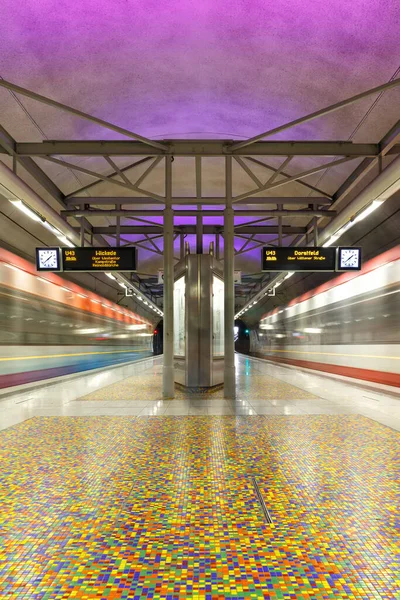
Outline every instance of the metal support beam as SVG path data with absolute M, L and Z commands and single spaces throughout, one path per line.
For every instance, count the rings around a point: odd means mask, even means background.
M 161 210 L 128 210 L 114 209 L 110 210 L 94 209 L 70 209 L 61 211 L 62 217 L 79 217 L 83 216 L 92 217 L 121 217 L 138 219 L 148 217 L 160 217 L 165 213 Z M 234 217 L 244 217 L 257 216 L 266 218 L 287 217 L 305 217 L 315 216 L 327 218 L 332 218 L 336 216 L 336 211 L 317 209 L 291 210 L 285 210 L 281 209 L 275 210 L 234 210 Z M 198 217 L 198 216 L 217 217 L 225 215 L 223 210 L 210 210 L 204 211 L 200 209 L 194 210 L 174 210 L 175 216 Z
M 333 201 L 336 207 L 372 169 L 377 166 L 381 158 L 391 153 L 395 148 L 399 146 L 400 138 L 400 121 L 398 121 L 384 137 L 379 144 L 380 152 L 378 157 L 365 159 L 360 164 L 338 189 L 333 196 Z
M 166 200 L 166 207 L 164 211 L 164 312 L 163 335 L 163 398 L 174 398 L 174 324 L 173 301 L 174 277 L 174 257 L 173 253 L 174 235 L 174 218 L 172 206 L 172 157 L 168 156 L 165 160 L 165 178 Z
M 164 254 L 160 251 L 160 249 L 156 244 L 154 241 L 155 237 L 151 237 L 147 234 L 144 234 L 146 239 L 153 247 L 156 252 L 160 254 Z M 158 237 L 157 235 L 156 237 Z
M 238 254 L 243 253 L 244 250 L 253 239 L 254 238 L 254 234 L 253 234 L 248 237 L 237 253 Z
M 234 211 L 232 205 L 232 157 L 226 157 L 225 161 L 226 177 L 226 207 L 224 213 L 224 397 L 230 399 L 235 399 L 235 366 L 234 343 L 234 322 L 235 308 L 234 285 Z
M 232 154 L 236 157 L 265 156 L 338 156 L 371 157 L 379 155 L 379 145 L 375 143 L 354 143 L 350 141 L 262 141 L 250 144 L 243 149 L 239 148 L 240 140 L 217 140 L 213 139 L 193 140 L 172 139 L 163 141 L 163 148 L 157 148 L 152 145 L 132 141 L 118 140 L 94 140 L 90 141 L 80 140 L 69 140 L 65 141 L 53 140 L 48 140 L 41 142 L 17 142 L 15 148 L 19 156 L 97 156 L 165 156 L 166 152 L 176 157 L 191 157 L 198 156 L 207 157 L 226 156 Z M 390 152 L 396 154 L 400 153 L 400 148 L 397 144 Z
M 203 254 L 203 219 L 201 207 L 201 204 L 197 204 L 196 227 L 196 254 Z M 202 168 L 201 159 L 200 155 L 195 157 L 196 179 L 196 199 L 201 199 L 202 193 Z
M 198 213 L 196 217 L 196 253 L 198 254 L 202 254 L 203 252 L 203 222 L 202 211 L 198 211 Z
M 263 168 L 269 171 L 278 172 L 276 171 L 280 170 L 282 176 L 287 177 L 292 177 L 289 173 L 285 172 L 281 166 L 277 169 L 268 163 L 268 164 L 253 157 L 248 156 L 247 160 L 262 167 Z M 298 180 L 298 184 L 302 187 L 314 193 L 327 199 L 332 203 L 331 195 L 323 190 L 312 185 L 302 180 Z M 257 199 L 253 198 L 253 201 Z M 240 202 L 246 202 L 245 200 Z
M 121 234 L 156 234 L 160 232 L 160 226 L 156 223 L 154 226 L 138 225 L 121 225 Z M 244 226 L 239 230 L 244 234 L 269 235 L 278 233 L 278 226 Z M 116 234 L 116 226 L 101 226 L 92 228 L 95 235 L 111 235 Z M 284 234 L 292 235 L 305 234 L 306 227 L 284 226 L 282 228 Z M 175 224 L 174 229 L 177 233 L 182 233 L 192 235 L 196 234 L 196 225 L 186 225 L 176 226 Z M 221 234 L 223 229 L 220 225 L 203 225 L 204 234 Z
M 31 157 L 19 157 L 15 150 L 16 142 L 6 130 L 0 125 L 0 153 L 2 149 L 8 154 L 13 157 L 13 168 L 17 162 L 45 189 L 63 208 L 65 199 L 64 195 L 58 187 L 38 165 Z
M 262 188 L 263 190 L 266 186 L 270 186 L 275 180 L 278 176 L 282 174 L 287 165 L 291 162 L 293 156 L 289 156 L 285 158 L 285 159 L 281 164 L 273 173 Z
M 238 230 L 246 226 L 258 224 L 268 222 L 266 221 L 270 221 L 275 220 L 275 217 L 270 217 L 266 218 L 265 217 L 258 219 L 241 224 L 235 225 L 235 235 L 238 235 L 236 234 L 237 230 Z
M 85 222 L 83 218 L 81 218 L 80 221 L 80 246 L 83 247 L 84 247 L 85 243 Z
M 279 246 L 282 246 L 282 238 L 283 234 L 282 229 L 283 225 L 282 221 L 282 217 L 279 217 L 278 220 L 278 242 Z
M 241 200 L 249 197 L 261 191 L 265 191 L 270 189 L 274 189 L 283 185 L 285 185 L 293 181 L 297 181 L 298 180 L 319 172 L 347 162 L 350 160 L 354 160 L 354 157 L 345 157 L 313 168 L 295 175 L 291 176 L 284 180 L 269 184 L 270 183 L 265 184 L 262 189 L 257 188 L 245 193 L 235 197 L 234 200 L 235 203 Z
M 34 100 L 61 110 L 68 113 L 92 122 L 123 135 L 133 138 L 151 146 L 165 151 L 165 147 L 164 144 L 151 140 L 121 127 L 112 124 L 108 122 L 61 103 L 53 100 L 22 87 L 16 85 L 3 79 L 0 79 L 0 86 L 10 90 L 16 93 L 30 98 Z
M 258 187 L 261 188 L 263 184 L 262 183 L 257 177 L 247 164 L 241 157 L 235 156 L 235 160 Z
M 317 247 L 318 245 L 318 221 L 317 217 L 314 217 L 313 220 L 313 236 L 314 246 Z
M 139 192 L 139 187 L 141 184 L 147 177 L 157 166 L 162 159 L 162 157 L 158 157 L 153 160 L 153 161 L 149 166 L 143 173 L 136 181 L 134 184 L 135 189 Z M 153 197 L 155 197 L 154 194 Z
M 77 194 L 85 193 L 95 186 L 96 186 L 103 181 L 110 180 L 112 181 L 115 176 L 119 175 L 131 170 L 140 165 L 152 160 L 152 157 L 146 157 L 128 165 L 124 168 L 120 168 L 107 175 L 106 174 L 106 179 L 99 179 L 78 189 L 66 196 L 65 201 L 68 205 L 70 198 L 75 198 L 80 200 L 84 200 L 84 198 L 77 196 Z M 111 204 L 117 202 L 121 204 L 118 198 L 113 197 Z M 144 202 L 148 202 L 148 198 L 146 198 Z M 91 198 L 87 198 L 88 199 L 91 203 Z
M 332 198 L 332 207 L 336 209 L 340 206 L 345 199 L 364 178 L 374 169 L 379 169 L 379 174 L 381 171 L 381 162 L 383 157 L 389 154 L 392 149 L 396 146 L 400 140 L 400 121 L 397 122 L 382 139 L 379 144 L 380 150 L 379 156 L 374 158 L 367 158 L 363 160 L 343 183 L 335 193 Z M 296 242 L 299 244 L 303 243 L 304 238 L 300 237 Z
M 123 188 L 132 190 L 145 195 L 159 202 L 165 202 L 163 197 L 146 190 L 142 189 L 135 184 L 128 184 L 112 178 L 111 177 L 79 166 L 74 164 L 51 157 L 42 157 L 46 160 L 65 167 L 75 171 L 81 172 L 104 181 L 123 187 Z
M 118 247 L 120 246 L 121 236 L 121 219 L 122 218 L 118 217 L 116 219 L 116 246 Z
M 220 233 L 218 232 L 216 232 L 215 237 L 215 255 L 217 260 L 220 260 Z
M 341 101 L 297 119 L 262 133 L 247 140 L 238 143 L 233 146 L 233 150 L 239 150 L 267 137 L 274 135 L 288 129 L 304 123 L 309 122 L 317 118 L 334 112 L 342 108 L 350 105 L 364 98 L 393 88 L 400 85 L 400 79 L 395 79 L 374 88 L 372 88 L 349 98 Z
M 109 197 L 91 197 L 69 196 L 65 198 L 65 202 L 68 207 L 83 206 L 89 204 L 90 206 L 127 205 L 125 206 L 143 205 L 147 208 L 151 205 L 158 206 L 158 202 L 152 203 L 150 197 L 126 197 L 122 196 L 118 197 L 113 196 Z M 308 197 L 260 197 L 256 196 L 236 203 L 237 206 L 245 205 L 248 206 L 274 206 L 279 203 L 285 205 L 309 205 L 311 200 L 313 205 L 322 206 L 331 206 L 332 200 L 328 197 L 324 196 L 312 197 L 312 199 Z M 173 197 L 173 206 L 191 204 L 195 205 L 199 202 L 197 197 Z M 225 197 L 201 197 L 201 205 L 225 205 Z M 315 188 L 310 188 L 312 192 Z M 93 186 L 98 184 L 97 181 Z
M 104 158 L 113 169 L 121 178 L 126 184 L 130 186 L 131 182 L 125 174 L 118 166 L 109 156 L 105 156 Z

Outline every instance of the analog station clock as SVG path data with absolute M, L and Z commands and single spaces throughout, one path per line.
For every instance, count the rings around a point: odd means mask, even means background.
M 360 270 L 361 268 L 361 248 L 357 247 L 350 247 L 346 248 L 342 247 L 338 247 L 338 264 L 337 271 Z
M 36 267 L 38 271 L 60 271 L 60 255 L 59 248 L 36 248 Z

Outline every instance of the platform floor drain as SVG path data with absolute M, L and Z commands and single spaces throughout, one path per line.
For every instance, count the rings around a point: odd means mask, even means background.
M 256 477 L 253 476 L 251 479 L 252 479 L 253 486 L 259 503 L 264 516 L 267 523 L 272 524 L 272 519 L 264 500 L 259 487 Z

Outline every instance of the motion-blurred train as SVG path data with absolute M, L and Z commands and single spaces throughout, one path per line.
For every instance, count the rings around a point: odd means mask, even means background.
M 52 273 L 39 274 L 31 263 L 5 250 L 0 248 L 0 389 L 31 382 L 144 358 L 153 355 L 153 324 L 148 320 L 128 310 Z
M 288 305 L 279 307 L 263 316 L 257 330 L 250 332 L 250 354 L 277 362 L 400 387 L 400 245 L 365 263 L 361 272 L 345 273 L 310 291 L 292 300 Z

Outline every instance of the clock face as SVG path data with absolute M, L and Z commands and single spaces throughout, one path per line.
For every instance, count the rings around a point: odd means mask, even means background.
M 360 248 L 339 248 L 339 270 L 357 270 L 361 269 L 361 252 Z
M 58 248 L 37 248 L 37 270 L 60 271 L 59 256 L 59 252 Z

